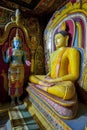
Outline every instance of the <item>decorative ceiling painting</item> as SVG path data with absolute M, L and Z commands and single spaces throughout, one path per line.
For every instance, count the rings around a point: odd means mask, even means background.
M 51 13 L 53 13 L 54 10 L 55 12 L 55 10 L 60 8 L 64 5 L 69 1 L 75 2 L 77 0 L 7 0 L 9 1 L 5 0 L 0 0 L 0 6 L 7 8 L 13 11 L 17 9 L 18 7 L 23 12 L 27 14 L 37 15 L 41 15 Z

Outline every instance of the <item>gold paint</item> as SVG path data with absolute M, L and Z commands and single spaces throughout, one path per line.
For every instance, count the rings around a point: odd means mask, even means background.
M 83 3 L 82 5 L 82 9 L 80 9 L 80 3 L 79 2 L 75 3 L 72 5 L 72 4 L 70 1 L 67 5 L 66 3 L 66 8 L 60 13 L 56 13 L 54 17 L 56 16 L 55 20 L 54 18 L 52 22 L 48 24 L 47 28 L 49 32 L 54 28 L 57 26 L 55 25 L 58 25 L 64 18 L 68 16 L 68 14 L 71 15 L 69 14 L 76 13 L 77 12 L 82 13 L 87 16 L 87 3 Z

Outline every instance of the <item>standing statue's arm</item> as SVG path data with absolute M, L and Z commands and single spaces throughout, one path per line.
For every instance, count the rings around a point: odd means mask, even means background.
M 9 63 L 11 59 L 11 57 L 12 56 L 8 55 L 8 51 L 4 52 L 2 52 L 3 59 L 5 63 Z
M 27 59 L 26 54 L 27 53 L 23 52 L 23 62 L 28 66 L 30 66 L 31 62 L 28 60 Z

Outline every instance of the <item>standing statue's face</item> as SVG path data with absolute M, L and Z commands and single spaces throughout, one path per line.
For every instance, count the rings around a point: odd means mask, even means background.
M 14 44 L 15 49 L 19 49 L 21 46 L 20 40 L 14 40 L 13 44 Z
M 66 36 L 65 38 L 61 33 L 59 33 L 55 35 L 55 44 L 56 48 L 62 47 L 66 46 L 66 38 L 65 40 Z

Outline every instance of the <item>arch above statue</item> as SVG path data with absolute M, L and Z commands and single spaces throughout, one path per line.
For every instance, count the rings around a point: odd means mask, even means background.
M 83 0 L 82 6 L 82 10 L 80 7 L 80 3 L 78 2 L 72 5 L 72 3 L 70 2 L 63 8 L 58 11 L 55 12 L 49 22 L 44 32 L 44 39 L 45 63 L 46 73 L 50 72 L 51 68 L 52 67 L 54 63 L 53 61 L 55 59 L 57 59 L 59 57 L 51 54 L 53 54 L 57 52 L 55 49 L 55 35 L 56 35 L 66 28 L 66 30 L 69 35 L 70 39 L 69 40 L 68 48 L 74 49 L 80 54 L 78 54 L 74 55 L 75 53 L 72 52 L 72 50 L 69 54 L 68 52 L 66 57 L 66 54 L 65 56 L 64 62 L 62 57 L 59 61 L 56 60 L 55 63 L 61 64 L 65 63 L 65 61 L 69 61 L 65 64 L 65 67 L 64 71 L 62 70 L 64 72 L 64 75 L 65 77 L 67 72 L 71 72 L 71 71 L 73 67 L 76 71 L 75 72 L 79 71 L 78 78 L 74 80 L 73 81 L 74 84 L 77 91 L 77 82 L 79 85 L 81 89 L 81 86 L 84 90 L 84 86 L 82 84 L 84 80 L 83 75 L 85 73 L 86 75 L 86 71 L 84 72 L 84 66 L 86 59 L 86 55 L 87 51 L 86 49 L 86 45 L 87 37 L 86 39 L 87 32 L 86 28 L 87 24 L 86 17 L 87 19 L 87 11 L 86 13 L 87 7 L 86 9 L 87 2 L 84 2 Z M 65 83 L 62 84 L 62 83 L 61 76 L 63 78 L 61 75 L 60 77 L 56 78 L 51 76 L 50 76 L 46 81 L 42 75 L 41 80 L 41 82 L 38 81 L 41 75 L 33 77 L 31 75 L 29 79 L 31 83 L 29 84 L 30 88 L 27 89 L 29 93 L 31 96 L 32 98 L 32 93 L 34 93 L 34 90 L 37 96 L 37 93 L 43 97 L 44 97 L 44 101 L 46 96 L 46 102 L 48 102 L 52 108 L 53 107 L 54 107 L 50 102 L 54 100 L 54 99 L 56 100 L 53 96 L 52 98 L 52 94 L 54 94 L 56 90 L 58 78 L 59 78 L 60 83 L 57 85 L 61 84 L 60 87 L 60 89 L 62 85 L 67 84 Z M 65 103 L 67 107 L 65 107 L 63 103 L 64 99 L 61 101 L 57 99 L 58 102 L 63 108 L 59 109 L 58 110 L 60 111 L 57 111 L 60 117 L 67 119 L 71 119 L 71 118 L 75 117 L 77 109 L 77 99 L 76 97 L 74 104 L 75 102 L 74 106 L 72 103 L 71 108 L 70 106 L 68 110 L 68 105 L 69 104 Z M 79 68 L 79 70 L 74 68 L 76 67 L 74 65 L 73 63 L 71 69 L 69 69 L 70 65 L 71 62 L 69 60 L 72 58 L 67 59 L 69 58 L 66 59 L 67 56 L 69 57 L 69 55 L 73 55 L 72 57 L 74 62 L 74 58 L 78 57 L 78 55 L 81 57 L 76 59 L 74 63 L 80 63 L 77 68 Z M 48 87 L 46 88 L 45 84 L 46 82 L 51 83 L 55 83 L 55 90 L 52 90 L 52 89 L 53 86 L 50 87 L 48 83 Z M 64 110 L 63 107 L 64 108 L 67 110 L 65 110 L 66 112 L 64 113 L 60 112 Z M 58 67 L 60 70 L 60 66 L 59 66 L 58 65 L 56 69 L 58 70 Z M 53 71 L 52 71 L 54 74 L 55 67 L 53 67 Z M 68 70 L 66 66 L 66 64 L 67 66 L 69 62 Z M 53 56 L 53 60 L 49 59 Z M 53 93 L 48 94 L 49 91 Z M 44 82 L 41 86 L 42 81 L 44 81 Z M 56 94 L 57 98 L 59 95 Z M 30 84 L 33 82 L 35 84 Z M 60 33 L 60 37 L 62 37 Z M 62 52 L 61 54 L 58 56 L 62 55 Z M 55 74 L 57 73 L 55 70 Z M 67 75 L 67 79 L 69 80 Z M 65 35 L 62 36 L 66 37 Z M 70 115 L 66 114 L 69 113 Z M 48 66 L 51 65 L 51 67 Z M 50 101 L 47 100 L 51 99 L 50 100 Z M 67 101 L 67 99 L 64 100 Z M 72 112 L 76 111 L 75 112 L 75 113 Z M 42 92 L 45 91 L 47 92 Z M 66 27 L 65 26 L 66 23 Z M 74 72 L 73 70 L 72 72 Z M 51 77 L 51 79 L 49 78 Z M 59 89 L 58 91 L 60 91 Z M 37 90 L 38 92 L 36 92 Z M 64 92 L 63 90 L 62 92 Z M 71 101 L 70 99 L 69 101 Z M 86 77 L 85 78 L 86 80 Z M 73 93 L 73 90 L 72 91 Z M 69 110 L 71 111 L 68 111 Z M 73 114 L 70 114 L 71 113 Z M 64 114 L 66 115 L 63 115 Z
M 86 85 L 87 87 L 85 79 L 86 75 L 86 70 L 84 68 L 85 64 L 86 66 L 87 54 L 87 49 L 86 45 L 87 47 L 86 41 L 87 43 L 87 36 L 86 38 L 87 32 L 87 28 L 86 30 L 87 22 L 87 10 L 86 12 L 87 8 L 86 9 L 87 2 L 84 0 L 83 0 L 82 4 L 82 8 L 80 8 L 80 2 L 77 2 L 73 4 L 70 2 L 64 6 L 66 7 L 65 8 L 61 9 L 60 10 L 55 12 L 49 22 L 44 32 L 44 38 L 45 54 L 45 64 L 46 72 L 48 72 L 49 59 L 49 55 L 55 50 L 54 44 L 53 40 L 54 42 L 54 36 L 60 29 L 61 31 L 61 26 L 64 21 L 66 24 L 66 29 L 68 32 L 70 36 L 69 44 L 68 46 L 74 47 L 78 49 L 80 51 L 81 55 L 81 62 L 80 79 L 78 81 L 79 85 L 84 89 L 86 90 Z

